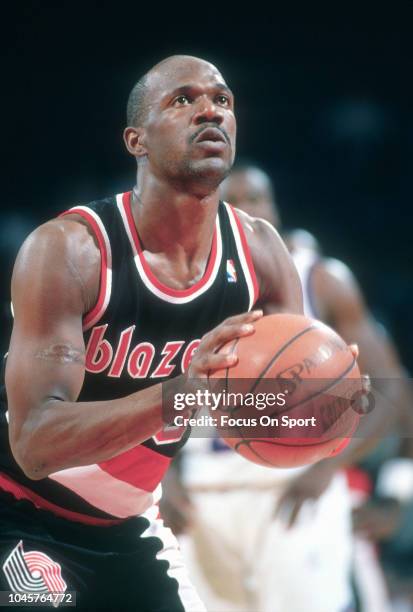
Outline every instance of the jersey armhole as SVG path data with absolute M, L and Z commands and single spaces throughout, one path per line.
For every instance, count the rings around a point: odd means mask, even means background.
M 251 254 L 243 226 L 233 206 L 225 202 L 224 203 L 227 210 L 232 230 L 234 235 L 239 257 L 247 283 L 250 295 L 250 299 L 249 310 L 251 310 L 258 300 L 259 296 L 259 287 Z
M 95 325 L 101 318 L 106 310 L 110 299 L 112 282 L 112 260 L 110 242 L 105 228 L 99 216 L 91 209 L 85 206 L 76 206 L 60 214 L 59 217 L 71 214 L 76 214 L 80 216 L 85 220 L 92 230 L 97 240 L 101 257 L 100 276 L 100 284 L 98 298 L 94 307 L 87 313 L 83 317 L 83 331 L 86 331 Z

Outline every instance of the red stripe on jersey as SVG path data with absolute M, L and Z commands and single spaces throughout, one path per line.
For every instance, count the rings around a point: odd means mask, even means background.
M 243 250 L 250 274 L 253 285 L 254 292 L 254 296 L 253 305 L 257 302 L 259 295 L 259 287 L 255 272 L 254 266 L 245 233 L 244 229 L 234 208 L 231 204 L 230 207 L 232 211 L 236 222 L 240 237 Z
M 108 256 L 104 237 L 101 230 L 92 215 L 84 210 L 75 207 L 64 212 L 58 216 L 63 216 L 71 214 L 75 214 L 84 218 L 93 230 L 97 240 L 101 256 L 100 285 L 98 300 L 95 306 L 87 313 L 83 316 L 83 327 L 87 328 L 91 321 L 98 317 L 94 324 L 100 319 L 103 314 L 105 299 L 107 291 L 107 282 Z
M 115 478 L 145 491 L 149 492 L 153 492 L 159 484 L 168 468 L 172 459 L 141 445 L 139 445 L 105 462 L 97 463 L 100 468 Z
M 104 526 L 109 526 L 122 523 L 123 519 L 107 519 L 94 517 L 65 509 L 43 498 L 29 489 L 14 481 L 3 473 L 0 473 L 0 490 L 10 493 L 18 500 L 23 499 L 31 501 L 36 508 L 49 511 L 56 515 L 66 519 L 91 525 Z
M 214 229 L 212 244 L 207 266 L 203 276 L 200 280 L 188 289 L 181 290 L 170 288 L 159 281 L 155 276 L 147 263 L 142 251 L 142 247 L 132 214 L 131 207 L 131 192 L 125 192 L 122 199 L 130 231 L 143 269 L 146 275 L 154 286 L 160 291 L 172 297 L 187 297 L 199 291 L 208 281 L 212 274 L 217 257 L 217 235 L 216 226 Z

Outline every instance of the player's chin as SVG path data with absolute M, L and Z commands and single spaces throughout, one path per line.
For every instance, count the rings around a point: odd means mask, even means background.
M 201 159 L 193 160 L 192 167 L 195 172 L 199 177 L 203 176 L 206 178 L 214 178 L 217 180 L 222 181 L 230 172 L 233 161 L 226 156 L 209 156 Z

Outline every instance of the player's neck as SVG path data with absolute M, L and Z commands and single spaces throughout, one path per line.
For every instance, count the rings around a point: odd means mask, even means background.
M 199 197 L 175 189 L 151 177 L 152 178 L 139 182 L 139 186 L 134 187 L 131 201 L 132 205 L 132 213 L 141 239 L 146 248 L 153 252 L 161 251 L 165 252 L 174 250 L 175 246 L 185 250 L 189 257 L 196 257 L 198 253 L 202 256 L 205 249 L 209 250 L 215 225 L 216 214 L 219 202 L 219 196 L 217 190 L 204 197 Z

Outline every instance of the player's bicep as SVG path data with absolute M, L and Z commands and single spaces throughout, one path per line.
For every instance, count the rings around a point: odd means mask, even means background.
M 84 298 L 82 285 L 71 260 L 70 241 L 60 232 L 59 228 L 42 226 L 23 245 L 16 261 L 12 283 L 12 295 L 14 322 L 6 369 L 6 381 L 11 437 L 17 436 L 23 424 L 42 408 L 51 397 L 75 400 L 80 392 L 84 376 L 84 356 L 85 350 L 82 331 L 82 316 L 84 308 Z
M 383 375 L 395 366 L 390 354 L 386 347 L 385 337 L 379 325 L 370 312 L 366 304 L 358 283 L 347 267 L 341 262 L 334 260 L 328 260 L 320 269 L 315 277 L 318 287 L 318 293 L 322 295 L 325 304 L 327 308 L 326 313 L 328 321 L 347 343 L 357 343 L 360 352 L 359 361 L 361 368 L 373 376 Z
M 303 300 L 301 284 L 298 273 L 291 257 L 282 239 L 273 227 L 263 219 L 256 219 L 254 224 L 257 229 L 256 234 L 256 244 L 254 260 L 260 287 L 260 296 L 259 305 L 266 315 L 281 312 L 296 314 L 303 314 Z
M 394 371 L 397 372 L 398 368 L 391 353 L 388 349 L 384 333 L 377 321 L 366 311 L 363 316 L 356 320 L 347 322 L 343 321 L 342 325 L 338 326 L 337 330 L 340 334 L 349 344 L 356 343 L 359 348 L 359 356 L 358 360 L 362 370 L 368 372 L 373 378 L 391 376 Z

